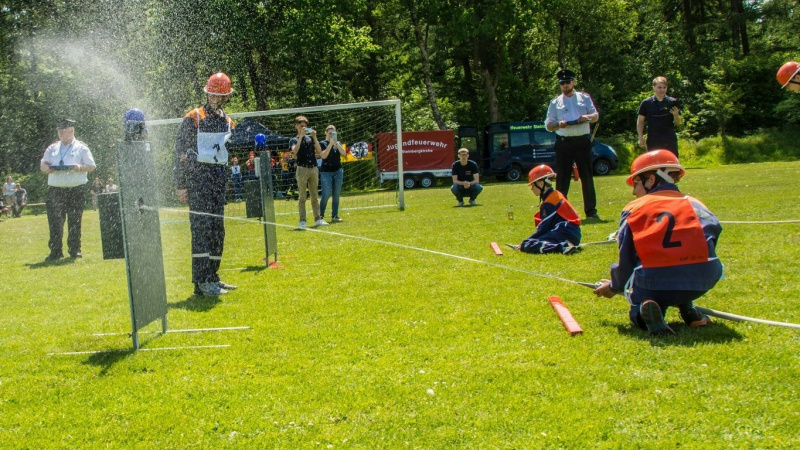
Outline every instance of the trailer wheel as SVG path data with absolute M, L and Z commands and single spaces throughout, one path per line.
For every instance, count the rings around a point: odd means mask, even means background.
M 429 188 L 433 186 L 435 182 L 435 177 L 431 174 L 426 173 L 421 176 L 419 180 L 419 183 L 422 188 Z
M 515 165 L 506 173 L 506 178 L 510 181 L 514 182 L 520 180 L 520 179 L 522 175 L 522 171 L 520 167 Z
M 405 178 L 404 176 L 404 185 L 405 189 L 412 189 L 417 186 L 417 182 L 414 178 L 410 176 L 406 176 Z

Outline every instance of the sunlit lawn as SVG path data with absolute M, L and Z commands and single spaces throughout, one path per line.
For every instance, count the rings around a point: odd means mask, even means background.
M 29 215 L 0 222 L 0 448 L 220 448 L 456 447 L 501 448 L 673 447 L 795 448 L 800 446 L 800 331 L 791 329 L 717 320 L 706 329 L 689 330 L 672 310 L 667 317 L 679 336 L 655 339 L 629 326 L 625 299 L 597 300 L 587 288 L 534 274 L 591 282 L 606 276 L 615 256 L 615 246 L 595 246 L 573 256 L 533 256 L 507 251 L 501 258 L 490 252 L 490 241 L 518 243 L 532 232 L 536 200 L 524 183 L 489 183 L 475 208 L 457 208 L 447 187 L 406 192 L 407 209 L 345 210 L 344 222 L 312 232 L 278 228 L 280 269 L 265 269 L 262 225 L 228 221 L 222 278 L 240 288 L 218 299 L 192 297 L 188 222 L 184 212 L 161 211 L 170 329 L 250 326 L 250 330 L 142 335 L 142 351 L 131 352 L 130 319 L 124 260 L 102 260 L 97 212 L 84 214 L 83 259 L 47 265 L 47 217 Z M 718 250 L 727 278 L 697 304 L 715 309 L 772 320 L 800 323 L 799 275 L 800 223 L 761 225 L 725 225 Z M 800 220 L 796 181 L 800 162 L 690 169 L 681 188 L 704 201 L 722 220 Z M 584 225 L 584 242 L 603 240 L 615 229 L 620 209 L 632 198 L 622 175 L 596 179 L 602 222 Z M 560 295 L 585 332 L 570 338 L 546 298 Z M 573 186 L 573 203 L 582 211 L 579 184 Z M 480 260 L 483 264 L 412 248 L 428 250 Z M 280 216 L 281 223 L 296 225 L 296 216 Z M 507 220 L 508 204 L 515 205 L 515 220 Z M 59 355 L 77 351 L 107 351 L 95 354 Z M 159 321 L 146 330 L 161 330 Z

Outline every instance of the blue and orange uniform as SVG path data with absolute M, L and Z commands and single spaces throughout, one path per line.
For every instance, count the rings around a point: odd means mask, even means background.
M 564 253 L 568 247 L 579 245 L 581 238 L 581 220 L 578 214 L 563 194 L 549 186 L 543 194 L 539 212 L 533 217 L 537 227 L 536 232 L 521 243 L 520 250 L 529 253 Z
M 173 174 L 177 189 L 188 189 L 188 204 L 191 212 L 200 214 L 189 214 L 192 239 L 192 274 L 193 284 L 220 282 L 218 274 L 223 250 L 225 233 L 223 216 L 224 212 L 226 184 L 228 175 L 228 154 L 225 144 L 232 134 L 235 124 L 223 111 L 220 115 L 207 104 L 202 107 L 191 110 L 185 115 L 179 128 L 174 151 L 174 161 Z
M 722 276 L 723 267 L 715 252 L 716 245 L 722 229 L 716 216 L 699 200 L 681 193 L 675 184 L 663 183 L 653 188 L 645 195 L 629 203 L 622 212 L 618 237 L 619 249 L 619 262 L 611 265 L 611 291 L 625 294 L 631 305 L 629 316 L 632 323 L 643 329 L 647 329 L 640 313 L 640 305 L 646 300 L 654 300 L 665 314 L 668 306 L 678 306 L 682 309 L 692 307 L 692 302 L 710 290 Z

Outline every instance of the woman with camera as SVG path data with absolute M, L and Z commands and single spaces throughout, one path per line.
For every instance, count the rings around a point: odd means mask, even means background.
M 320 204 L 320 214 L 323 219 L 326 211 L 328 199 L 332 197 L 332 222 L 340 222 L 343 220 L 339 216 L 339 201 L 342 187 L 343 177 L 343 171 L 341 163 L 341 157 L 346 155 L 346 151 L 342 146 L 338 140 L 338 134 L 334 125 L 328 125 L 325 132 L 327 138 L 320 143 L 323 149 L 322 154 L 321 176 L 322 190 Z

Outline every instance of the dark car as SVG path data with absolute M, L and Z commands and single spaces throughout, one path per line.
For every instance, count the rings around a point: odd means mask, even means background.
M 484 173 L 493 175 L 512 181 L 519 180 L 534 167 L 541 164 L 555 165 L 555 149 L 556 133 L 546 130 L 543 122 L 527 122 L 513 123 L 504 122 L 491 124 L 483 130 L 481 152 L 478 151 L 477 127 L 459 127 L 460 146 L 470 149 L 472 159 L 481 164 Z M 613 148 L 594 139 L 592 149 L 592 160 L 594 173 L 598 175 L 606 175 L 616 168 L 619 162 L 617 155 Z

